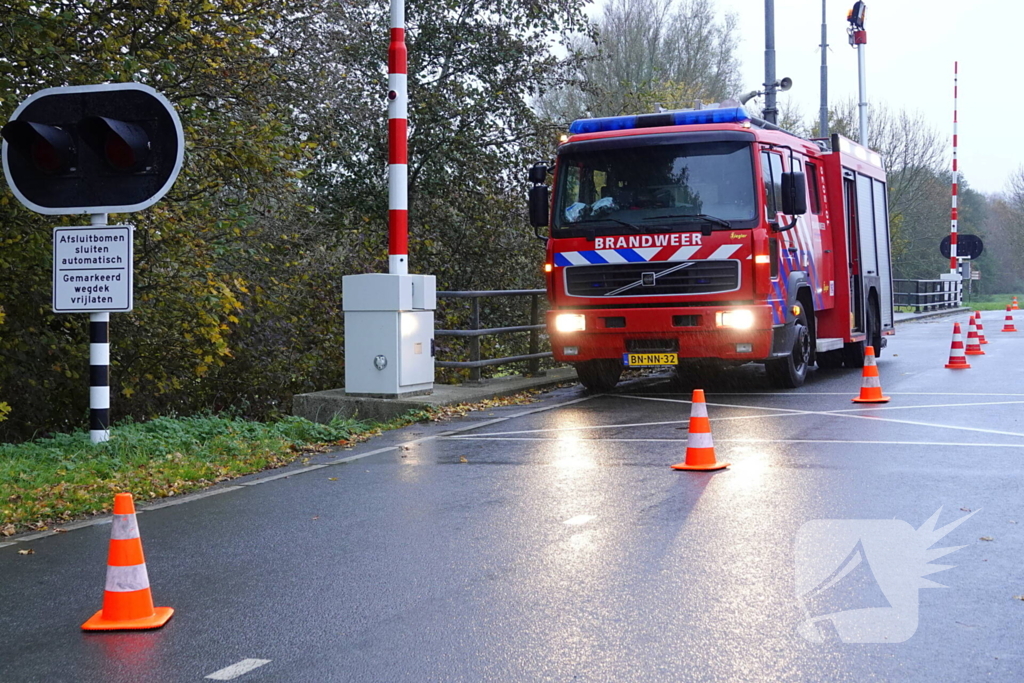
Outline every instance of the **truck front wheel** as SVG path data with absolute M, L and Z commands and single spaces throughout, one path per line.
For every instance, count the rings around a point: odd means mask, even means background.
M 813 339 L 807 323 L 806 313 L 802 310 L 794 323 L 794 343 L 790 354 L 786 357 L 767 361 L 765 366 L 769 379 L 773 385 L 783 388 L 795 388 L 803 386 L 812 357 Z
M 622 362 L 612 359 L 595 359 L 574 364 L 580 383 L 588 390 L 596 392 L 608 391 L 615 387 L 623 370 Z

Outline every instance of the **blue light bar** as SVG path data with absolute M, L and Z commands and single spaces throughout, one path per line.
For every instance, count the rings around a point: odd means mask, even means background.
M 666 126 L 694 125 L 718 123 L 740 123 L 751 119 L 743 107 L 723 108 L 669 112 L 631 116 L 623 116 L 576 120 L 570 125 L 569 134 L 576 134 L 602 132 L 640 128 Z

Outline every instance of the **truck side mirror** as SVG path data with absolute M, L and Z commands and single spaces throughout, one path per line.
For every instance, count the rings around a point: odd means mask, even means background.
M 535 228 L 547 228 L 549 219 L 548 209 L 549 205 L 549 189 L 546 185 L 538 184 L 530 188 L 529 195 L 529 212 L 531 225 Z
M 807 188 L 805 175 L 801 172 L 787 172 L 782 174 L 781 182 L 782 194 L 782 202 L 781 213 L 792 216 L 807 214 Z
M 529 169 L 528 178 L 531 183 L 538 184 L 543 184 L 545 181 L 549 170 L 547 166 L 544 162 L 537 162 Z
M 549 170 L 548 164 L 542 162 L 537 162 L 528 170 L 528 179 L 533 184 L 529 192 L 529 211 L 530 223 L 535 229 L 535 234 L 538 238 L 546 240 L 546 236 L 540 234 L 539 229 L 548 227 L 549 219 L 549 188 L 545 183 Z

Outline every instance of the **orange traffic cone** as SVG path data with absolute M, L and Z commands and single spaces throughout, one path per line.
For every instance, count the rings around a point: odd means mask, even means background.
M 972 315 L 969 322 L 967 345 L 965 351 L 965 355 L 985 355 L 985 352 L 981 349 L 980 340 L 978 336 L 975 317 Z
M 967 362 L 964 350 L 964 345 L 962 340 L 960 324 L 954 323 L 953 333 L 949 361 L 944 367 L 951 369 L 968 369 L 971 367 Z
M 981 315 L 981 311 L 975 311 L 975 323 L 977 330 L 980 344 L 984 345 L 989 343 L 984 334 L 984 330 Z
M 1013 299 L 1011 306 L 1012 310 L 1019 310 L 1018 304 L 1018 300 L 1016 296 L 1014 296 Z
M 729 466 L 729 463 L 721 463 L 716 461 L 714 448 L 704 393 L 702 389 L 694 389 L 692 396 L 691 414 L 689 422 L 688 436 L 685 462 L 673 465 L 671 469 L 682 470 L 695 470 L 706 471 L 722 469 Z
M 161 627 L 171 618 L 174 610 L 169 607 L 154 608 L 150 588 L 132 496 L 128 492 L 115 495 L 114 508 L 103 608 L 81 626 L 83 630 L 98 630 L 149 629 Z
M 862 384 L 860 395 L 852 399 L 853 402 L 868 403 L 882 403 L 890 401 L 890 397 L 883 395 L 880 383 L 879 375 L 875 359 L 874 347 L 868 345 L 865 350 L 865 355 L 862 374 Z
M 1004 326 L 1001 331 L 1004 332 L 1017 332 L 1017 331 L 1014 325 L 1014 321 L 1012 313 L 1011 306 L 1008 305 L 1006 309 L 1006 315 L 1005 319 Z

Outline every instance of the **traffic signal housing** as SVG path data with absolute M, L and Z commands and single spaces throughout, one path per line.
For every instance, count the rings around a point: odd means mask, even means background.
M 184 141 L 180 120 L 168 100 L 149 86 L 135 83 L 47 88 L 30 96 L 15 111 L 11 121 L 0 129 L 4 143 L 2 153 L 5 176 L 15 195 L 28 209 L 44 214 L 119 213 L 143 210 L 158 201 L 173 185 L 183 161 Z

